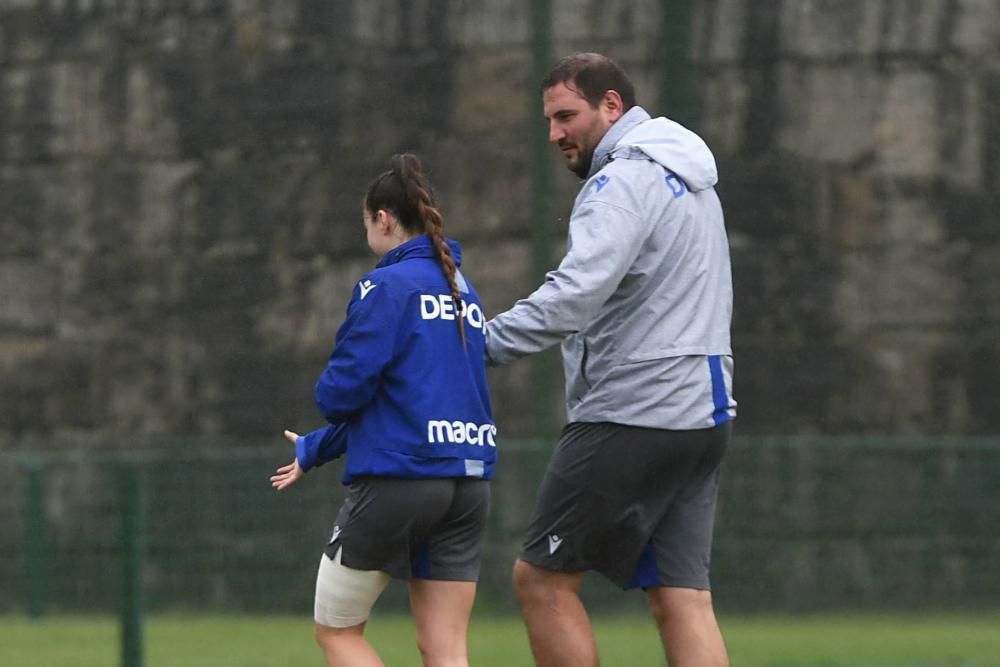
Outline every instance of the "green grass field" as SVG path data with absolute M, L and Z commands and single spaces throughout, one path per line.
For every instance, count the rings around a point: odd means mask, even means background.
M 721 619 L 734 667 L 1000 667 L 1000 613 L 941 617 L 872 615 L 783 617 L 734 617 Z M 324 664 L 313 642 L 311 620 L 304 617 L 157 615 L 147 619 L 145 629 L 145 667 L 276 667 Z M 113 617 L 49 617 L 36 622 L 20 616 L 0 616 L 0 664 L 4 667 L 112 667 L 119 664 L 118 628 Z M 646 617 L 628 616 L 619 618 L 599 617 L 594 620 L 603 664 L 609 667 L 644 667 L 664 664 L 652 623 Z M 470 662 L 473 667 L 516 667 L 532 665 L 524 631 L 518 618 L 476 616 L 470 638 Z M 367 634 L 389 667 L 419 665 L 410 619 L 402 616 L 374 616 Z

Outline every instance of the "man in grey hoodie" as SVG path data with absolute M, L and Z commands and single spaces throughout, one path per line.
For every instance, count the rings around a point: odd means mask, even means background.
M 726 648 L 714 614 L 709 583 L 709 565 L 719 474 L 737 405 L 732 396 L 733 362 L 730 341 L 732 286 L 729 252 L 721 205 L 713 187 L 718 179 L 713 155 L 700 137 L 671 120 L 651 117 L 635 103 L 634 89 L 625 73 L 609 58 L 586 52 L 564 58 L 543 82 L 543 104 L 551 142 L 558 146 L 570 170 L 584 180 L 571 214 L 567 254 L 540 288 L 486 325 L 488 363 L 502 364 L 562 342 L 568 421 L 548 466 L 513 577 L 536 663 L 543 667 L 599 665 L 590 619 L 577 594 L 585 572 L 594 569 L 624 588 L 644 588 L 670 666 L 722 667 L 728 665 Z

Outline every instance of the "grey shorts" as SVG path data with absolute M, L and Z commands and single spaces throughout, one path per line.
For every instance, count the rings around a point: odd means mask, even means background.
M 338 548 L 342 548 L 341 561 L 344 566 L 360 570 L 379 570 L 399 579 L 426 579 L 456 581 L 477 581 L 490 505 L 490 482 L 478 479 L 458 478 L 420 480 L 374 477 L 362 477 L 351 483 L 325 549 L 327 557 L 333 558 Z
M 523 543 L 521 559 L 544 569 L 563 572 L 598 571 L 623 588 L 670 586 L 708 590 L 711 546 L 720 469 L 731 432 L 731 423 L 704 430 L 674 431 L 601 423 L 571 423 L 565 427 L 541 483 L 534 513 Z

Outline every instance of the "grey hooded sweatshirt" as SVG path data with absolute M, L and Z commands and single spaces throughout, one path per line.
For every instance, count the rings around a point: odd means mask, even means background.
M 652 119 L 641 107 L 633 107 L 611 126 L 596 148 L 591 169 L 573 205 L 566 256 L 538 290 L 486 324 L 488 363 L 502 364 L 562 342 L 568 418 L 572 422 L 607 422 L 646 427 L 683 430 L 713 427 L 734 418 L 736 403 L 732 395 L 733 364 L 730 340 L 732 285 L 729 249 L 721 206 L 714 187 L 718 179 L 714 157 L 701 137 L 665 117 Z

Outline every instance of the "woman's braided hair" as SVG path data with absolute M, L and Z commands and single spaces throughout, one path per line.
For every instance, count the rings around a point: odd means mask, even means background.
M 423 173 L 421 163 L 415 155 L 408 153 L 393 155 L 391 162 L 391 169 L 377 177 L 367 192 L 364 205 L 367 211 L 373 214 L 379 210 L 386 210 L 392 212 L 407 232 L 423 232 L 431 239 L 449 286 L 456 310 L 456 319 L 461 338 L 465 342 L 464 316 L 464 306 L 456 280 L 457 267 L 443 232 L 443 217 L 435 205 L 431 187 Z

